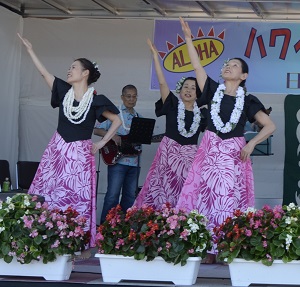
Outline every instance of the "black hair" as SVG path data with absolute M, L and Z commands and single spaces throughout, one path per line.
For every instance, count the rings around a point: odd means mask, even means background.
M 237 57 L 233 57 L 235 58 L 229 59 L 231 60 L 235 59 L 241 62 L 242 72 L 243 73 L 247 73 L 247 74 L 249 73 L 249 69 L 248 65 L 245 60 L 242 59 Z M 238 86 L 245 87 L 246 79 L 240 82 L 242 83 L 238 84 L 240 85 Z
M 134 85 L 130 84 L 127 85 L 122 88 L 122 95 L 124 95 L 127 90 L 132 89 L 136 90 L 137 92 L 137 89 Z
M 181 90 L 184 84 L 187 80 L 190 80 L 195 81 L 196 89 L 196 95 L 198 99 L 200 97 L 202 93 L 197 82 L 196 78 L 194 77 L 188 77 L 186 78 L 185 78 L 181 86 L 180 90 Z
M 99 71 L 98 67 L 95 66 L 97 65 L 93 63 L 89 60 L 85 58 L 79 58 L 74 61 L 79 61 L 83 67 L 84 70 L 89 70 L 89 74 L 87 82 L 88 86 L 89 85 L 95 82 L 100 78 L 101 74 Z

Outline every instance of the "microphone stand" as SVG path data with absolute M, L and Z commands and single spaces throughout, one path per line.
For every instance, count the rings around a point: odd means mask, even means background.
M 101 150 L 99 150 L 99 157 L 98 164 L 96 172 L 96 205 L 97 203 L 98 188 L 99 182 L 100 166 L 101 156 L 100 156 L 101 154 Z
M 139 192 L 139 183 L 140 169 L 141 169 L 140 164 L 140 158 L 141 152 L 139 152 L 138 155 L 137 171 L 137 175 L 136 186 L 136 198 Z M 141 151 L 141 146 L 140 144 L 138 151 Z

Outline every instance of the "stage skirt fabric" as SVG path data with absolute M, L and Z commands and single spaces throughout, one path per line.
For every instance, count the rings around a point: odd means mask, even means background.
M 96 197 L 95 160 L 94 156 L 91 152 L 92 144 L 91 140 L 78 141 L 66 143 L 62 137 L 56 132 L 50 141 L 43 155 L 39 166 L 28 193 L 41 195 L 49 205 L 49 208 L 58 208 L 64 210 L 70 206 L 76 210 L 87 219 L 87 226 L 86 231 L 91 231 L 91 236 L 90 247 L 95 247 L 96 221 Z
M 135 201 L 134 206 L 140 207 L 143 205 L 151 206 L 156 209 L 160 209 L 166 202 L 170 203 L 172 207 L 175 207 L 184 182 L 186 178 L 197 150 L 197 145 L 180 145 L 175 141 L 165 136 L 162 140 L 159 146 L 143 186 Z
M 244 137 L 239 137 L 223 140 L 214 133 L 207 130 L 202 139 L 201 143 L 178 200 L 177 208 L 183 208 L 188 211 L 195 210 L 203 214 L 208 218 L 209 222 L 208 228 L 212 231 L 214 227 L 220 225 L 228 216 L 232 216 L 235 209 L 245 210 L 249 207 L 254 207 L 254 184 L 252 167 L 250 159 L 245 162 L 240 161 L 240 152 L 242 148 L 246 143 Z M 211 253 L 216 253 L 216 246 L 215 246 Z

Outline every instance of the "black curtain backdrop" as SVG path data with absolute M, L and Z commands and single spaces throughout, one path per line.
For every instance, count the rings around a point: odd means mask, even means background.
M 290 203 L 294 203 L 300 205 L 300 189 L 299 185 L 300 179 L 300 155 L 299 157 L 300 149 L 300 95 L 292 95 L 290 94 L 286 96 L 284 104 L 285 122 L 285 149 L 284 172 L 284 176 L 283 181 L 284 185 L 283 196 L 283 204 L 287 205 Z

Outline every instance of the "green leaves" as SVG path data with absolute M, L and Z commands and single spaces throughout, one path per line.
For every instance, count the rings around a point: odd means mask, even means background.
M 4 256 L 8 255 L 10 251 L 10 247 L 9 244 L 8 244 L 4 242 L 1 244 L 1 249 L 0 249 L 3 256 Z

